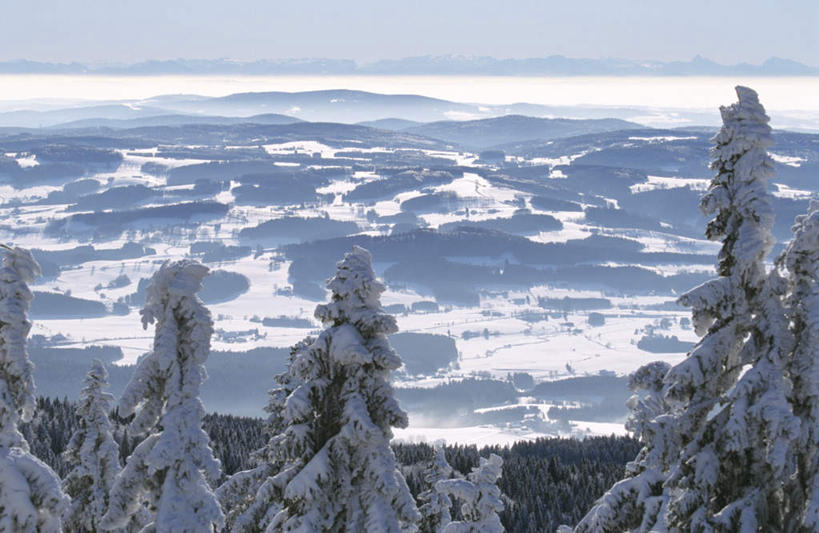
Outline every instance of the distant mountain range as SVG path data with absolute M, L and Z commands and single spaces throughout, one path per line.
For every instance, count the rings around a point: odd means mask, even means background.
M 475 149 L 532 139 L 545 139 L 582 134 L 633 128 L 637 125 L 657 127 L 716 126 L 720 119 L 717 110 L 681 109 L 654 109 L 636 106 L 562 106 L 522 103 L 502 105 L 457 102 L 411 94 L 382 94 L 351 90 L 323 90 L 300 92 L 255 92 L 216 97 L 182 94 L 118 101 L 68 101 L 38 107 L 36 102 L 21 102 L 14 110 L 0 111 L 0 130 L 52 128 L 57 130 L 80 129 L 123 129 L 204 125 L 230 126 L 243 124 L 280 125 L 302 122 L 354 124 L 442 140 Z M 801 112 L 777 114 L 777 128 L 798 131 L 817 131 L 815 115 Z M 484 120 L 505 117 L 498 121 Z
M 152 130 L 158 136 L 157 128 L 189 133 L 192 126 L 202 134 L 210 130 L 223 131 L 219 128 L 243 125 L 248 128 L 279 125 L 297 125 L 320 130 L 324 136 L 340 128 L 379 128 L 378 136 L 389 139 L 388 133 L 402 134 L 417 139 L 425 138 L 444 146 L 476 150 L 482 150 L 501 145 L 531 141 L 546 141 L 575 136 L 623 130 L 645 129 L 642 125 L 618 119 L 560 119 L 538 118 L 513 115 L 466 121 L 440 121 L 425 123 L 396 119 L 386 119 L 350 125 L 323 123 L 308 123 L 293 117 L 275 114 L 267 114 L 246 117 L 201 116 L 191 115 L 160 115 L 122 119 L 110 118 L 89 118 L 58 124 L 48 129 L 53 132 L 76 135 L 78 130 L 90 133 L 121 132 L 127 136 L 137 133 L 142 134 Z M 42 129 L 20 129 L 19 133 L 34 133 Z M 0 132 L 10 134 L 12 127 L 0 128 Z M 300 134 L 307 135 L 306 131 L 302 129 Z M 0 124 L 4 117 L 0 113 Z
M 239 124 L 282 125 L 306 121 L 354 124 L 431 138 L 478 150 L 500 144 L 535 139 L 549 139 L 577 135 L 643 127 L 636 123 L 618 118 L 600 116 L 593 110 L 586 116 L 571 119 L 554 117 L 566 114 L 566 109 L 532 104 L 486 105 L 461 103 L 415 95 L 390 95 L 348 90 L 324 90 L 326 91 L 241 93 L 220 97 L 205 97 L 193 95 L 165 95 L 142 100 L 114 102 L 90 102 L 84 105 L 46 110 L 19 110 L 0 113 L 0 128 L 51 128 L 57 130 L 96 129 L 122 129 L 200 125 L 230 126 Z
M 773 76 L 808 76 L 819 75 L 819 67 L 809 66 L 792 60 L 773 57 L 758 65 L 743 63 L 731 65 L 720 64 L 698 55 L 689 61 L 646 61 L 626 59 L 595 59 L 573 58 L 557 55 L 540 58 L 504 59 L 503 58 L 451 56 L 422 56 L 362 63 L 346 59 L 299 59 L 244 61 L 226 59 L 200 60 L 183 59 L 146 61 L 132 64 L 103 64 L 55 63 L 20 60 L 0 62 L 0 74 L 89 74 L 112 75 L 190 75 L 205 74 L 262 75 L 332 74 L 337 75 L 498 75 L 521 76 L 548 75 L 571 76 L 585 75 L 618 76 L 642 75 L 659 76 L 687 76 L 704 75 L 713 76 L 746 75 Z
M 539 117 L 567 116 L 568 109 L 534 104 L 488 105 L 462 103 L 416 95 L 390 95 L 348 90 L 325 90 L 302 92 L 267 92 L 241 93 L 220 97 L 207 97 L 192 95 L 165 95 L 147 99 L 115 102 L 89 102 L 69 107 L 41 110 L 22 109 L 0 113 L 0 128 L 106 128 L 117 129 L 147 126 L 168 126 L 198 124 L 228 125 L 245 123 L 264 124 L 285 124 L 302 121 L 320 122 L 355 123 L 390 130 L 399 130 L 437 121 L 480 119 L 511 115 L 525 115 Z M 606 109 L 584 109 L 582 119 L 625 118 L 640 112 L 620 113 L 607 107 Z M 560 127 L 571 129 L 577 122 L 568 120 Z M 622 123 L 613 128 L 608 125 L 601 131 L 622 128 Z M 436 127 L 432 126 L 431 133 L 437 134 Z
M 638 124 L 618 119 L 557 119 L 539 118 L 517 115 L 508 115 L 500 117 L 467 121 L 442 121 L 401 128 L 403 132 L 446 141 L 472 149 L 479 150 L 505 144 L 533 139 L 547 140 L 612 131 L 644 128 Z
M 221 125 L 228 126 L 240 124 L 275 125 L 291 124 L 303 121 L 297 118 L 279 114 L 272 113 L 243 117 L 230 117 L 202 115 L 161 114 L 155 115 L 149 114 L 132 118 L 90 118 L 71 121 L 59 124 L 54 127 L 61 129 L 100 128 L 121 129 L 144 127 L 178 126 L 199 124 L 206 125 Z

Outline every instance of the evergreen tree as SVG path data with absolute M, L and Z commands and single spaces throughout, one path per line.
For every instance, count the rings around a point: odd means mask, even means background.
M 120 472 L 119 447 L 113 436 L 109 413 L 113 407 L 114 396 L 104 390 L 108 387 L 108 373 L 101 361 L 95 360 L 87 374 L 86 385 L 82 391 L 77 410 L 79 425 L 62 455 L 64 462 L 72 467 L 63 482 L 64 491 L 72 498 L 71 504 L 63 517 L 63 524 L 67 531 L 82 533 L 93 533 L 99 531 L 101 522 L 108 505 L 108 495 L 113 485 L 115 476 Z M 134 522 L 131 530 L 135 530 L 139 524 Z
M 478 466 L 473 469 L 466 479 L 457 479 L 443 480 L 436 483 L 436 488 L 439 492 L 450 494 L 462 501 L 461 512 L 463 520 L 449 522 L 443 530 L 443 533 L 502 533 L 504 530 L 498 514 L 504 507 L 501 497 L 501 492 L 497 485 L 497 481 L 500 477 L 503 461 L 501 457 L 495 454 L 491 454 L 488 459 L 481 457 Z
M 792 443 L 799 434 L 799 420 L 793 415 L 789 402 L 790 385 L 787 369 L 793 342 L 783 304 L 786 285 L 776 271 L 767 274 L 764 262 L 774 242 L 771 232 L 773 217 L 767 185 L 775 167 L 766 150 L 772 143 L 769 120 L 754 90 L 737 86 L 738 103 L 721 108 L 723 127 L 714 139 L 711 168 L 717 173 L 699 205 L 705 214 L 714 216 L 707 226 L 706 237 L 722 242 L 717 268 L 718 276 L 680 297 L 680 302 L 691 307 L 696 332 L 704 336 L 684 360 L 666 373 L 663 388 L 666 404 L 653 419 L 632 419 L 633 427 L 643 429 L 646 446 L 628 469 L 631 476 L 616 485 L 581 523 L 578 530 L 625 531 L 783 531 L 792 506 L 784 488 L 795 471 Z
M 282 508 L 274 518 L 270 528 L 279 531 L 347 531 L 396 532 L 411 528 L 421 518 L 389 445 L 392 435 L 391 427 L 407 427 L 407 415 L 399 407 L 389 382 L 390 373 L 400 367 L 401 360 L 390 346 L 386 336 L 397 331 L 395 319 L 381 309 L 380 296 L 386 287 L 375 277 L 369 252 L 357 245 L 338 265 L 337 274 L 326 283 L 332 294 L 331 303 L 317 306 L 315 316 L 327 327 L 312 344 L 299 351 L 289 365 L 289 372 L 297 385 L 287 398 L 283 410 L 285 430 L 276 437 L 276 445 L 286 464 L 272 482 L 283 488 Z
M 625 464 L 636 456 L 640 447 L 636 441 L 628 437 L 607 437 L 565 438 L 543 438 L 530 441 L 520 441 L 508 446 L 490 446 L 479 448 L 473 445 L 446 446 L 446 456 L 454 471 L 467 473 L 478 463 L 480 457 L 495 453 L 503 458 L 503 476 L 497 481 L 501 492 L 509 497 L 500 515 L 501 521 L 507 531 L 519 533 L 538 533 L 553 531 L 562 523 L 577 523 L 600 495 L 622 477 Z M 80 429 L 76 402 L 61 399 L 37 398 L 37 415 L 31 422 L 20 424 L 21 431 L 30 443 L 31 453 L 64 476 L 70 472 L 62 456 L 71 434 Z M 203 426 L 210 436 L 212 444 L 228 475 L 250 467 L 250 455 L 266 445 L 267 438 L 263 430 L 265 422 L 260 419 L 210 413 L 203 420 Z M 423 476 L 435 454 L 435 449 L 427 444 L 394 443 L 392 447 L 412 493 L 416 496 L 428 488 Z M 111 415 L 114 437 L 121 450 L 133 450 L 141 441 L 126 435 L 126 421 Z
M 213 323 L 210 314 L 196 295 L 209 269 L 194 261 L 166 262 L 155 274 L 147 290 L 145 307 L 142 311 L 143 327 L 156 323 L 153 351 L 142 358 L 119 403 L 119 411 L 122 416 L 136 415 L 130 426 L 133 434 L 149 434 L 135 449 L 115 481 L 110 496 L 109 508 L 102 523 L 108 528 L 125 527 L 132 516 L 140 510 L 144 502 L 153 513 L 153 521 L 144 530 L 163 533 L 215 531 L 222 527 L 225 520 L 219 504 L 206 479 L 217 480 L 220 474 L 220 462 L 213 456 L 208 436 L 202 429 L 203 407 L 199 397 L 200 386 L 206 375 L 204 364 L 209 354 Z
M 797 217 L 794 228 L 794 236 L 779 262 L 787 269 L 789 285 L 788 303 L 789 317 L 795 341 L 790 373 L 793 380 L 793 407 L 795 415 L 801 420 L 802 430 L 799 440 L 795 443 L 798 469 L 798 474 L 787 488 L 793 502 L 788 523 L 788 531 L 819 531 L 819 202 L 812 201 L 807 214 Z
M 418 499 L 421 503 L 419 510 L 422 518 L 419 524 L 420 533 L 440 533 L 451 521 L 450 509 L 452 505 L 451 500 L 446 493 L 439 492 L 437 482 L 448 479 L 452 476 L 452 467 L 446 462 L 445 450 L 442 445 L 435 448 L 435 455 L 425 473 L 424 479 L 428 486 L 426 490 L 418 495 Z
M 297 379 L 289 372 L 285 372 L 274 377 L 278 386 L 269 392 L 269 401 L 264 410 L 269 414 L 265 424 L 265 430 L 269 437 L 267 444 L 252 454 L 254 468 L 236 473 L 223 483 L 216 492 L 226 514 L 226 529 L 232 533 L 260 533 L 265 531 L 274 517 L 282 508 L 281 502 L 283 498 L 281 487 L 276 484 L 273 478 L 280 470 L 285 458 L 279 445 L 280 440 L 279 435 L 284 429 L 286 399 L 296 389 Z M 309 337 L 292 347 L 290 355 L 290 365 L 305 350 L 309 348 L 316 339 Z
M 671 369 L 666 379 L 667 398 L 679 410 L 673 426 L 680 432 L 682 449 L 678 462 L 672 467 L 667 484 L 673 491 L 667 520 L 672 528 L 696 531 L 782 531 L 787 509 L 783 485 L 793 472 L 788 443 L 799 433 L 798 420 L 792 415 L 788 400 L 789 384 L 785 375 L 785 364 L 792 344 L 782 306 L 782 284 L 775 274 L 767 277 L 764 262 L 774 242 L 771 232 L 773 217 L 767 185 L 775 167 L 766 150 L 772 143 L 769 120 L 754 90 L 737 86 L 738 103 L 721 108 L 724 125 L 716 137 L 711 168 L 717 172 L 700 205 L 705 213 L 715 215 L 707 227 L 707 238 L 722 241 L 717 270 L 720 277 L 695 288 L 681 298 L 681 302 L 692 307 L 696 331 L 707 333 L 685 360 Z
M 16 533 L 61 532 L 60 519 L 68 500 L 61 489 L 60 480 L 51 468 L 30 453 L 28 443 L 18 429 L 18 423 L 31 421 L 35 410 L 33 367 L 26 350 L 26 339 L 31 327 L 27 314 L 32 295 L 28 286 L 40 272 L 39 266 L 28 250 L 3 246 L 0 270 L 0 531 L 12 531 Z
M 680 450 L 675 433 L 669 424 L 673 423 L 673 417 L 668 415 L 669 408 L 663 397 L 663 380 L 670 367 L 666 362 L 652 362 L 640 368 L 629 376 L 629 388 L 636 393 L 628 399 L 628 405 L 632 412 L 625 426 L 644 445 L 635 460 L 626 465 L 626 478 L 614 485 L 595 505 L 575 528 L 576 533 L 613 533 L 627 531 L 646 533 L 657 530 L 667 509 L 668 499 L 662 488 L 668 473 L 665 466 L 672 462 Z

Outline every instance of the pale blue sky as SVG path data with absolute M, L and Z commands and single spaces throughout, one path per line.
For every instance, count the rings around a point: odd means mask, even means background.
M 149 59 L 200 58 L 269 59 L 303 57 L 348 58 L 363 61 L 421 55 L 487 55 L 497 57 L 538 57 L 560 54 L 572 57 L 687 60 L 698 53 L 722 63 L 759 62 L 774 55 L 819 66 L 819 0 L 569 0 L 561 2 L 546 0 L 416 0 L 412 1 L 326 0 L 27 0 L 4 2 L 0 24 L 0 60 L 24 58 L 45 61 L 95 61 L 134 62 Z

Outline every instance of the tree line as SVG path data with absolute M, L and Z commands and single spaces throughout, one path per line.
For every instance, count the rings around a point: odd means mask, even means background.
M 529 533 L 553 531 L 561 524 L 578 522 L 606 490 L 624 475 L 624 465 L 635 457 L 640 447 L 637 441 L 629 437 L 607 437 L 567 438 L 542 438 L 503 446 L 447 445 L 439 448 L 454 471 L 466 476 L 478 462 L 478 457 L 488 457 L 492 452 L 503 458 L 502 474 L 498 481 L 506 508 L 499 513 L 502 525 L 510 532 Z M 78 429 L 80 417 L 76 403 L 64 399 L 37 397 L 36 415 L 32 421 L 20 425 L 21 432 L 30 444 L 32 454 L 50 466 L 60 478 L 65 478 L 72 466 L 63 455 L 72 434 Z M 222 464 L 223 474 L 219 484 L 232 474 L 252 467 L 252 453 L 265 444 L 264 420 L 207 412 L 203 419 L 203 428 L 209 436 L 214 455 Z M 391 445 L 412 494 L 416 498 L 429 487 L 424 474 L 437 453 L 433 444 L 397 442 Z M 115 409 L 110 413 L 113 437 L 120 449 L 120 460 L 124 461 L 140 441 L 127 430 L 131 418 L 120 417 Z

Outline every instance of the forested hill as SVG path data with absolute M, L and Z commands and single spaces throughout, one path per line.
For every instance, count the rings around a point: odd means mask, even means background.
M 636 456 L 639 446 L 635 440 L 623 437 L 595 437 L 584 439 L 540 439 L 502 447 L 446 446 L 446 457 L 453 468 L 465 474 L 478 463 L 478 457 L 495 453 L 503 457 L 503 474 L 498 484 L 506 497 L 506 509 L 500 515 L 507 532 L 534 532 L 553 531 L 561 524 L 575 524 L 610 486 L 623 477 L 625 464 Z M 68 470 L 60 456 L 78 425 L 74 402 L 59 399 L 39 398 L 36 418 L 21 428 L 35 455 L 51 466 L 62 477 Z M 221 460 L 225 474 L 229 475 L 250 466 L 249 453 L 263 446 L 265 438 L 261 419 L 215 414 L 205 416 L 204 428 L 210 436 L 215 455 Z M 433 456 L 433 448 L 426 444 L 397 444 L 393 447 L 414 496 L 424 489 L 423 471 Z M 127 457 L 140 441 L 128 433 L 126 421 L 113 414 L 115 440 L 119 443 L 121 458 Z
M 454 469 L 465 474 L 478 464 L 478 457 L 488 457 L 492 452 L 503 457 L 503 474 L 497 483 L 505 497 L 505 510 L 499 514 L 507 532 L 541 533 L 555 531 L 560 524 L 577 524 L 593 503 L 609 489 L 612 483 L 621 479 L 625 464 L 634 459 L 639 449 L 637 441 L 627 437 L 606 437 L 593 437 L 582 440 L 567 438 L 549 438 L 518 442 L 510 446 L 487 446 L 479 449 L 474 446 L 446 446 L 447 461 Z M 424 489 L 423 470 L 433 458 L 434 448 L 427 444 L 396 444 L 393 448 L 414 496 Z

